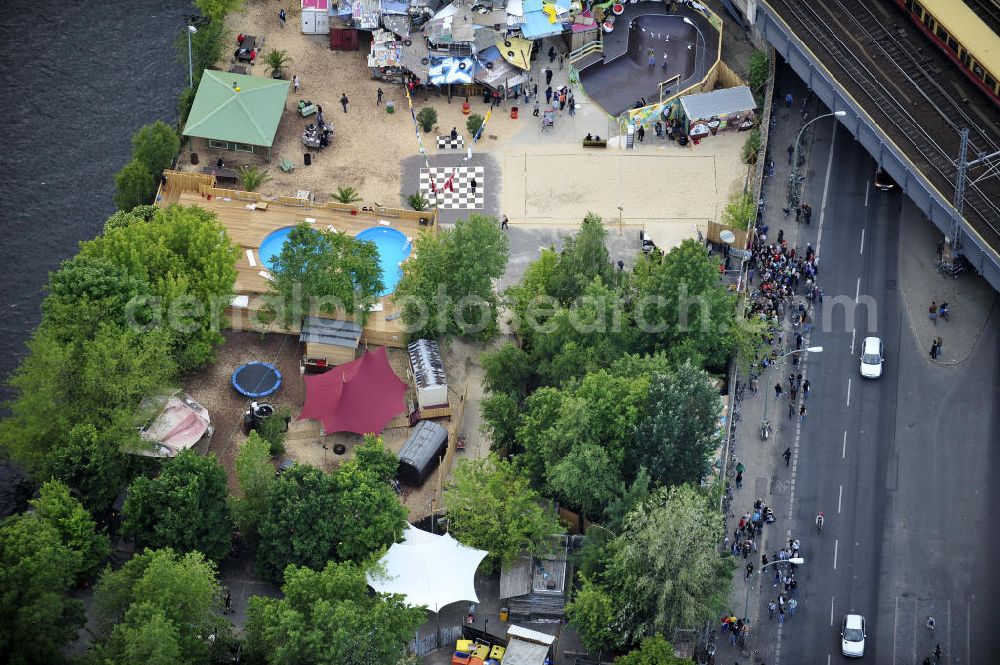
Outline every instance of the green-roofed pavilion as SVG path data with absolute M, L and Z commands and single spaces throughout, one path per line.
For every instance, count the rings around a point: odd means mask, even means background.
M 243 152 L 265 152 L 269 160 L 274 138 L 285 107 L 290 81 L 224 72 L 213 70 L 204 70 L 183 134 L 188 137 L 205 139 L 210 148 L 231 150 Z

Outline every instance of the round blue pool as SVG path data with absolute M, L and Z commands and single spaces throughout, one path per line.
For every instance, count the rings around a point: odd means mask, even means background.
M 379 257 L 379 263 L 384 288 L 379 295 L 383 297 L 394 292 L 402 273 L 401 263 L 408 258 L 412 250 L 412 244 L 403 233 L 395 229 L 380 226 L 367 228 L 356 235 L 357 239 L 374 243 L 378 249 Z
M 284 227 L 275 230 L 265 237 L 259 247 L 258 253 L 261 263 L 269 269 L 273 270 L 275 268 L 274 261 L 280 254 L 285 241 L 288 237 L 293 227 Z

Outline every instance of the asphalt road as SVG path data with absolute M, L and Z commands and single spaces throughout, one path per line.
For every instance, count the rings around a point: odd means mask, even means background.
M 807 195 L 816 211 L 820 197 L 827 199 L 821 227 L 803 231 L 798 246 L 810 240 L 820 255 L 820 284 L 827 294 L 808 344 L 824 346 L 823 353 L 809 354 L 804 371 L 812 386 L 807 417 L 800 425 L 777 412 L 786 436 L 797 442 L 797 466 L 788 493 L 794 497 L 790 533 L 801 540 L 806 563 L 798 569 L 800 609 L 781 628 L 779 663 L 841 663 L 839 632 L 844 613 L 861 613 L 867 620 L 866 662 L 920 664 L 939 642 L 948 663 L 992 663 L 1000 652 L 1000 633 L 991 626 L 990 600 L 1000 595 L 1000 570 L 995 566 L 1000 538 L 990 519 L 991 509 L 1000 504 L 1000 488 L 990 480 L 1000 469 L 997 429 L 1000 406 L 997 311 L 970 357 L 958 365 L 931 364 L 911 333 L 897 272 L 900 239 L 908 224 L 928 224 L 899 192 L 881 193 L 870 187 L 873 162 L 841 126 L 834 130 L 828 121 L 817 129 L 812 149 Z M 867 334 L 882 337 L 888 359 L 881 380 L 863 380 L 859 373 L 860 343 Z M 826 529 L 818 535 L 812 523 L 818 511 L 826 512 Z M 938 621 L 933 633 L 923 625 L 928 614 Z

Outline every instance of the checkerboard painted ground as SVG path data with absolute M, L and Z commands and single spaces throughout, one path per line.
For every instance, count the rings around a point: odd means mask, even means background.
M 452 140 L 449 134 L 446 136 L 437 136 L 437 146 L 439 150 L 450 149 L 456 150 L 464 148 L 464 138 L 459 134 L 456 139 Z
M 461 166 L 459 167 L 436 167 L 420 169 L 420 193 L 430 201 L 439 201 L 440 209 L 482 209 L 484 205 L 484 190 L 485 166 L 475 166 L 471 167 Z M 445 188 L 445 184 L 454 172 L 451 191 Z M 477 188 L 474 195 L 470 184 L 473 177 L 477 182 Z M 433 179 L 437 190 L 437 194 L 430 188 L 431 179 Z

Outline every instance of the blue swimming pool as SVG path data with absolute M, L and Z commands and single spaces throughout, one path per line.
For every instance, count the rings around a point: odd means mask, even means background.
M 379 295 L 383 297 L 394 292 L 402 273 L 401 263 L 410 256 L 412 249 L 412 244 L 403 233 L 395 229 L 384 227 L 371 227 L 362 231 L 356 235 L 356 239 L 372 242 L 377 246 L 379 254 L 379 265 L 381 270 L 384 289 Z
M 258 252 L 260 262 L 269 269 L 274 269 L 274 261 L 280 254 L 284 243 L 291 231 L 292 227 L 283 227 L 272 232 L 261 242 Z

